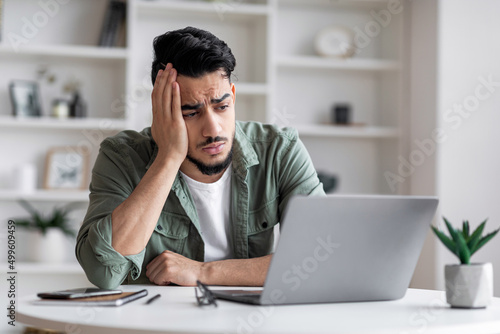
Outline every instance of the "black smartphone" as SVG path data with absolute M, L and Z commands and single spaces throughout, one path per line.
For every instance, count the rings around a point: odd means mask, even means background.
M 78 289 L 59 290 L 61 291 L 46 292 L 38 293 L 37 296 L 41 298 L 52 299 L 70 299 L 90 297 L 111 295 L 123 293 L 121 290 L 102 289 L 96 288 L 76 288 Z

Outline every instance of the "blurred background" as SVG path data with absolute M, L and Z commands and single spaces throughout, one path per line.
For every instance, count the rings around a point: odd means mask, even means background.
M 208 30 L 229 44 L 238 61 L 235 73 L 237 119 L 258 121 L 296 127 L 328 192 L 339 194 L 379 194 L 434 195 L 441 199 L 434 223 L 442 228 L 442 215 L 457 225 L 468 219 L 473 228 L 487 218 L 486 232 L 500 227 L 499 188 L 500 159 L 498 155 L 500 114 L 500 46 L 498 42 L 500 2 L 495 0 L 223 0 L 219 1 L 145 0 L 0 0 L 0 195 L 1 243 L 8 245 L 8 220 L 26 220 L 36 225 L 34 218 L 37 211 L 48 223 L 59 226 L 42 235 L 41 229 L 18 226 L 16 241 L 16 269 L 19 273 L 18 292 L 22 295 L 53 288 L 53 278 L 66 282 L 58 288 L 89 285 L 74 256 L 74 236 L 61 230 L 77 231 L 85 213 L 91 169 L 103 139 L 125 129 L 141 130 L 151 124 L 151 79 L 152 41 L 155 36 L 190 25 Z M 444 265 L 458 261 L 429 233 L 411 287 L 444 290 Z M 473 256 L 473 262 L 493 262 L 496 297 L 500 295 L 500 237 Z M 7 273 L 8 255 L 6 248 L 0 255 Z M 62 212 L 65 223 L 62 229 L 56 215 Z

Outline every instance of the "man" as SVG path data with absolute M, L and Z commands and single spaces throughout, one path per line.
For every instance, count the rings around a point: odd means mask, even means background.
M 213 285 L 263 286 L 271 256 L 273 241 L 273 229 L 280 221 L 289 199 L 296 194 L 325 194 L 306 150 L 298 138 L 296 131 L 253 122 L 235 122 L 235 87 L 230 78 L 235 66 L 235 59 L 229 47 L 209 32 L 189 27 L 159 36 L 153 41 L 155 56 L 152 66 L 152 79 L 154 86 L 152 94 L 153 119 L 151 127 L 140 132 L 126 131 L 104 140 L 93 170 L 89 208 L 77 238 L 76 255 L 91 282 L 102 288 L 113 288 L 123 283 L 142 283 L 195 285 L 197 280 Z

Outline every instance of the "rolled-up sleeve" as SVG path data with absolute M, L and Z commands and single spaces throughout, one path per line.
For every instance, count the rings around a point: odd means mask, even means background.
M 136 184 L 140 179 L 140 175 L 134 175 L 134 161 L 139 160 L 123 144 L 121 147 L 105 140 L 101 145 L 101 148 L 92 172 L 92 180 L 90 186 L 90 198 L 89 207 L 77 237 L 76 250 L 76 256 L 90 282 L 101 288 L 114 288 L 120 285 L 130 273 L 132 279 L 137 279 L 140 275 L 145 253 L 145 248 L 138 254 L 123 256 L 112 247 L 112 225 L 111 212 L 131 194 Z
M 284 211 L 290 199 L 295 195 L 308 195 L 325 196 L 323 185 L 320 181 L 311 159 L 307 150 L 299 138 L 295 129 L 288 129 L 289 141 L 287 146 L 283 147 L 279 154 L 277 161 L 279 161 L 279 175 L 278 182 L 280 189 L 280 202 L 279 206 L 280 216 Z
M 111 216 L 109 215 L 102 219 L 94 222 L 89 227 L 86 233 L 82 232 L 78 239 L 77 252 L 77 257 L 90 282 L 102 288 L 114 288 L 121 285 L 130 272 L 132 279 L 136 279 L 140 276 L 142 264 L 144 259 L 145 249 L 138 254 L 124 256 L 117 252 L 111 245 L 111 239 L 112 235 L 111 228 Z

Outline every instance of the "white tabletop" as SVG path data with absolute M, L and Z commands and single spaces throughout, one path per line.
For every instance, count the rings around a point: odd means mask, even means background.
M 145 288 L 149 291 L 149 296 L 119 307 L 77 307 L 42 306 L 30 304 L 37 296 L 22 298 L 19 302 L 17 321 L 33 326 L 65 331 L 69 333 L 95 334 L 154 333 L 396 333 L 400 334 L 415 333 L 468 333 L 500 333 L 500 298 L 495 298 L 492 304 L 486 309 L 452 309 L 446 304 L 445 293 L 440 291 L 409 289 L 403 299 L 393 301 L 358 303 L 339 303 L 284 306 L 254 306 L 218 300 L 218 307 L 197 307 L 193 287 L 170 287 L 129 285 L 120 287 L 125 291 L 135 291 Z M 146 306 L 145 301 L 157 293 L 161 293 L 161 298 Z

